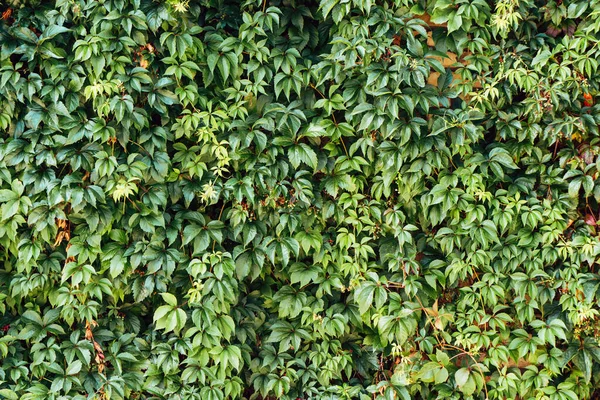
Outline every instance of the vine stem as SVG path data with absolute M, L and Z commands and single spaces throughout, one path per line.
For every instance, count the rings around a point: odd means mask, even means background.
M 220 221 L 225 207 L 225 201 L 222 206 L 217 220 Z M 213 240 L 212 249 L 213 254 L 214 252 L 215 247 L 216 243 L 216 240 Z

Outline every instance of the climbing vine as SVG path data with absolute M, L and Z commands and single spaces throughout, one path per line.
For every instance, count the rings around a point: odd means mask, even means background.
M 590 399 L 600 383 L 599 132 L 600 0 L 55 0 L 7 0 L 0 7 L 0 398 L 29 400 L 90 399 L 546 399 L 551 400 Z

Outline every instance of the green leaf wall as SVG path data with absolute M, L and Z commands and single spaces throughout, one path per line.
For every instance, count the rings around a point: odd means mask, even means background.
M 95 399 L 360 399 L 516 399 L 559 400 L 592 399 L 600 381 L 599 175 L 599 127 L 600 0 L 99 0 L 7 0 L 0 5 L 0 398 L 32 400 Z

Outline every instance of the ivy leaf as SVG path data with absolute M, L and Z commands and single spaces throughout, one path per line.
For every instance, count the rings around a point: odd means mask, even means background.
M 456 384 L 461 391 L 467 396 L 469 396 L 474 393 L 476 389 L 476 385 L 474 380 L 468 368 L 462 368 L 455 372 L 455 380 Z
M 81 371 L 82 367 L 82 362 L 78 360 L 76 360 L 68 365 L 66 370 L 65 373 L 67 375 L 76 375 Z
M 0 396 L 8 400 L 18 400 L 19 398 L 19 396 L 13 391 L 9 389 L 0 389 Z
M 365 282 L 356 289 L 355 294 L 355 298 L 359 306 L 359 310 L 360 314 L 364 314 L 370 309 L 373 302 L 376 284 L 372 282 Z
M 552 52 L 546 48 L 545 48 L 538 52 L 538 53 L 533 59 L 530 66 L 534 67 L 538 65 L 542 68 L 552 56 Z
M 177 305 L 177 300 L 175 296 L 169 293 L 161 293 L 160 295 L 167 304 L 173 307 L 176 307 Z
M 463 21 L 461 16 L 456 14 L 455 12 L 452 12 L 448 18 L 448 33 L 452 33 L 452 32 L 456 31 L 462 27 Z

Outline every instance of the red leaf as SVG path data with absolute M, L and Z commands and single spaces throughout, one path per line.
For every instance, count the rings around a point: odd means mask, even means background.
M 596 218 L 591 214 L 586 214 L 585 219 L 585 223 L 592 226 L 596 225 Z

